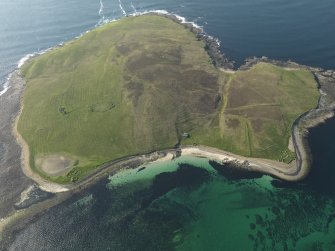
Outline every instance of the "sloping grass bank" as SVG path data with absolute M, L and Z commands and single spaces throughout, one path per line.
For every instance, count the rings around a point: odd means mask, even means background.
M 205 44 L 188 29 L 165 17 L 154 15 L 144 15 L 135 17 L 128 17 L 96 29 L 75 40 L 27 62 L 22 69 L 26 84 L 23 100 L 23 110 L 18 123 L 18 130 L 29 146 L 31 168 L 42 176 L 55 182 L 62 183 L 79 180 L 104 163 L 121 157 L 170 148 L 181 142 L 187 144 L 196 143 L 215 147 L 243 155 L 287 161 L 292 155 L 287 148 L 292 122 L 302 113 L 316 106 L 318 95 L 316 84 L 311 73 L 304 70 L 291 71 L 268 64 L 258 64 L 250 70 L 233 73 L 225 73 L 214 67 L 205 49 Z M 72 159 L 63 163 L 73 163 L 73 167 L 64 176 L 54 177 L 42 171 L 38 164 L 43 162 L 43 157 L 52 155 Z M 190 138 L 182 138 L 185 132 L 191 134 Z

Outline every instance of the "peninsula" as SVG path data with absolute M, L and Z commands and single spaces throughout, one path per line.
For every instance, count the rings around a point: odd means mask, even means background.
M 21 72 L 25 82 L 21 111 L 15 127 L 16 134 L 24 150 L 24 168 L 30 177 L 60 184 L 76 184 L 105 167 L 133 158 L 147 161 L 153 158 L 138 157 L 147 154 L 162 151 L 165 156 L 167 152 L 204 156 L 221 162 L 232 161 L 243 163 L 242 167 L 267 173 L 288 180 L 300 180 L 308 173 L 309 163 L 303 136 L 306 125 L 301 125 L 299 118 L 318 106 L 320 95 L 314 74 L 306 67 L 295 67 L 259 60 L 242 69 L 234 70 L 217 50 L 217 46 L 198 29 L 188 25 L 180 25 L 176 19 L 164 16 L 150 14 L 123 18 L 118 21 L 109 23 L 42 55 L 33 58 L 23 65 Z

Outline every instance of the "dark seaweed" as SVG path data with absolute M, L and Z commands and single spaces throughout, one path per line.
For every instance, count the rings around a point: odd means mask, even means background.
M 234 181 L 234 180 L 249 179 L 262 178 L 263 174 L 257 172 L 246 170 L 243 165 L 247 165 L 247 163 L 240 164 L 232 161 L 224 164 L 221 164 L 215 161 L 211 160 L 209 160 L 209 164 L 217 171 L 219 175 L 223 176 L 229 180 Z

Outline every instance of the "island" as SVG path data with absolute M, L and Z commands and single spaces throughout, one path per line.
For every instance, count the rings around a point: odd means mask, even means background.
M 0 98 L 0 163 L 3 167 L 0 212 L 0 249 L 4 250 L 18 232 L 48 210 L 86 192 L 93 187 L 116 177 L 124 171 L 141 175 L 149 169 L 170 162 L 151 164 L 156 161 L 182 160 L 181 155 L 200 157 L 211 166 L 213 173 L 222 175 L 226 179 L 256 178 L 266 174 L 276 178 L 270 180 L 289 186 L 296 185 L 307 176 L 310 170 L 319 171 L 313 160 L 308 141 L 310 129 L 318 126 L 334 116 L 335 104 L 335 71 L 307 66 L 288 61 L 281 61 L 260 57 L 247 58 L 243 64 L 237 67 L 221 52 L 219 42 L 196 26 L 177 16 L 164 13 L 148 13 L 143 15 L 129 16 L 103 25 L 75 39 L 38 54 L 23 63 L 10 75 L 8 89 Z
M 21 104 L 21 110 L 15 124 L 15 134 L 23 149 L 23 167 L 26 174 L 49 191 L 63 191 L 83 182 L 107 168 L 114 170 L 144 163 L 161 158 L 174 158 L 184 154 L 207 157 L 220 163 L 235 162 L 239 168 L 266 173 L 287 180 L 299 180 L 305 177 L 310 167 L 311 159 L 305 137 L 308 128 L 334 115 L 329 108 L 320 113 L 317 109 L 322 99 L 319 83 L 315 75 L 318 70 L 288 62 L 284 63 L 263 58 L 249 59 L 246 64 L 236 70 L 220 51 L 215 39 L 204 34 L 202 30 L 189 24 L 182 24 L 176 17 L 169 15 L 146 14 L 126 17 L 93 30 L 70 42 L 29 60 L 20 68 L 25 86 Z

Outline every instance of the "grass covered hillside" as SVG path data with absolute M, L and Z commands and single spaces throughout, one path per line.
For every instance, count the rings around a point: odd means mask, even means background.
M 194 127 L 207 124 L 216 114 L 216 101 L 220 87 L 219 73 L 214 67 L 204 48 L 204 43 L 197 40 L 189 30 L 167 18 L 150 15 L 130 17 L 106 25 L 88 33 L 78 39 L 38 57 L 26 64 L 22 70 L 27 84 L 24 96 L 24 108 L 17 127 L 29 146 L 31 154 L 31 166 L 45 176 L 48 168 L 41 168 L 44 161 L 47 166 L 50 161 L 59 158 L 55 172 L 48 171 L 50 178 L 61 182 L 80 177 L 93 168 L 107 161 L 129 155 L 148 152 L 154 150 L 172 147 L 178 143 L 181 133 L 185 131 L 191 131 Z M 66 167 L 69 163 L 74 163 L 75 167 L 67 176 L 56 178 L 61 173 L 62 167 Z M 64 168 L 65 173 L 69 168 Z
M 95 168 L 108 161 L 122 157 L 175 146 L 182 138 L 182 132 L 189 132 L 192 137 L 183 140 L 182 144 L 197 143 L 212 146 L 248 156 L 256 156 L 277 159 L 287 152 L 287 145 L 292 123 L 302 113 L 316 106 L 318 95 L 316 84 L 311 73 L 303 70 L 290 71 L 267 64 L 258 64 L 250 70 L 233 74 L 224 73 L 214 67 L 205 49 L 205 44 L 197 39 L 194 34 L 184 27 L 167 18 L 154 15 L 145 15 L 136 17 L 128 17 L 116 22 L 110 23 L 26 63 L 22 69 L 26 84 L 23 100 L 23 110 L 18 123 L 18 130 L 29 146 L 31 168 L 41 175 L 57 182 L 64 183 L 82 178 Z
M 209 145 L 239 154 L 245 156 L 267 158 L 287 162 L 291 161 L 295 156 L 288 148 L 289 139 L 291 134 L 291 129 L 294 122 L 300 115 L 317 106 L 319 95 L 313 74 L 307 70 L 297 69 L 285 69 L 266 63 L 259 63 L 246 71 L 238 71 L 234 74 L 229 75 L 225 84 L 223 94 L 223 104 L 219 113 L 209 128 L 202 128 L 193 134 L 193 142 Z

